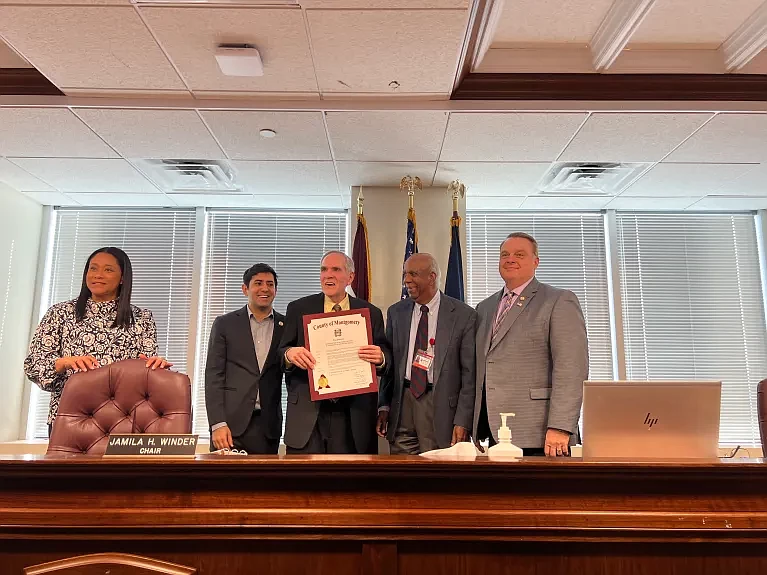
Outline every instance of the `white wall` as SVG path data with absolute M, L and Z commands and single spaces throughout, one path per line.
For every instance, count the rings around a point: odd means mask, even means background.
M 26 355 L 30 336 L 31 320 L 34 305 L 39 246 L 43 216 L 43 207 L 0 182 L 0 364 L 3 368 L 3 377 L 0 383 L 0 442 L 20 439 L 19 435 L 26 381 L 23 372 L 23 361 Z
M 381 308 L 385 315 L 387 308 L 400 299 L 402 271 L 407 223 L 408 195 L 397 188 L 363 187 L 364 213 L 367 221 L 372 275 L 372 303 Z M 452 200 L 444 187 L 435 187 L 416 192 L 415 205 L 419 251 L 431 253 L 438 261 L 442 274 L 441 284 L 444 288 L 450 244 L 450 219 L 452 215 Z M 464 267 L 464 285 L 466 278 L 465 198 L 458 201 L 461 219 L 461 239 Z M 356 228 L 356 199 L 360 188 L 353 188 L 350 215 L 350 245 L 352 245 Z

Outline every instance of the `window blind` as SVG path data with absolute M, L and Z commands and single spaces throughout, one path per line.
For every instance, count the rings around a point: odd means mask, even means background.
M 271 265 L 279 276 L 274 308 L 284 314 L 288 303 L 301 297 L 320 291 L 319 278 L 320 259 L 325 252 L 332 250 L 345 251 L 347 243 L 347 216 L 346 212 L 308 213 L 282 212 L 278 213 L 217 211 L 209 211 L 206 217 L 206 236 L 204 252 L 203 278 L 195 387 L 195 433 L 207 436 L 209 432 L 205 405 L 204 374 L 210 330 L 216 317 L 246 305 L 247 301 L 241 290 L 243 274 L 253 264 L 261 262 Z M 284 414 L 286 410 L 286 394 L 283 388 L 282 398 Z
M 195 210 L 155 209 L 116 210 L 98 209 L 72 209 L 62 208 L 54 211 L 52 248 L 41 306 L 41 317 L 51 305 L 76 298 L 80 292 L 83 271 L 88 257 L 94 250 L 108 245 L 122 248 L 131 259 L 134 275 L 132 304 L 152 311 L 156 323 L 160 354 L 173 363 L 176 371 L 187 373 L 187 357 L 194 257 Z M 33 385 L 27 436 L 37 438 L 47 438 L 47 418 L 50 394 Z
M 578 297 L 585 317 L 589 340 L 590 379 L 613 379 L 613 365 L 604 220 L 601 213 L 567 213 L 551 214 L 503 211 L 468 211 L 467 216 L 467 245 L 468 277 L 467 304 L 474 306 L 503 287 L 503 282 L 498 271 L 499 249 L 501 243 L 511 232 L 525 232 L 535 237 L 539 245 L 540 264 L 535 276 L 542 282 L 573 291 Z
M 767 340 L 755 217 L 751 214 L 662 214 L 617 213 L 618 241 L 627 377 L 638 380 L 690 380 L 705 379 L 722 380 L 720 445 L 760 445 L 756 406 L 756 386 L 767 374 Z

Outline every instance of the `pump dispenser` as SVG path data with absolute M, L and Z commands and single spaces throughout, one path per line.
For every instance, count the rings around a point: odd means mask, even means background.
M 497 433 L 498 443 L 488 449 L 488 457 L 491 459 L 500 459 L 519 458 L 523 456 L 523 450 L 511 443 L 511 431 L 507 424 L 507 417 L 514 417 L 515 413 L 500 413 L 502 424 Z

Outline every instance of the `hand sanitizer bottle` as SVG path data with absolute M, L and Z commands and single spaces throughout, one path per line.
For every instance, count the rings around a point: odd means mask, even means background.
M 514 417 L 515 413 L 500 413 L 502 424 L 498 431 L 497 437 L 499 442 L 488 449 L 488 459 L 505 460 L 520 458 L 524 455 L 522 449 L 511 443 L 511 433 L 510 429 L 507 425 L 507 417 Z

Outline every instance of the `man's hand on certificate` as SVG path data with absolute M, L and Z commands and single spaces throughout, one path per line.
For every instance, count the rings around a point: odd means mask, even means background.
M 310 351 L 303 347 L 292 347 L 284 354 L 288 362 L 304 370 L 313 369 L 315 365 L 315 359 Z
M 376 366 L 380 366 L 384 360 L 384 356 L 380 347 L 375 345 L 367 345 L 359 348 L 358 354 L 360 358 Z

